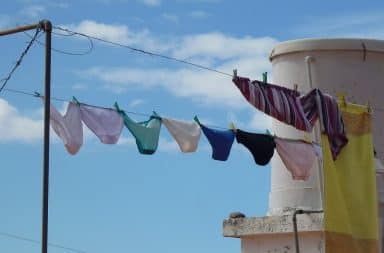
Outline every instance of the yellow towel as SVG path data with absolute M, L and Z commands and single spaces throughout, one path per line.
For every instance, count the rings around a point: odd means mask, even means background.
M 341 107 L 344 122 L 349 142 L 343 149 L 335 161 L 332 160 L 328 139 L 326 135 L 322 135 L 325 202 L 324 216 L 325 214 L 325 241 L 326 253 L 378 253 L 378 230 L 377 203 L 376 184 L 371 127 L 371 118 L 366 107 L 348 104 Z

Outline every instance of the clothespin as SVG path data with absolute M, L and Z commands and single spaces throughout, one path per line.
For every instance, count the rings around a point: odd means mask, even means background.
M 195 122 L 199 125 L 201 125 L 201 124 L 196 114 L 194 117 L 195 118 L 193 118 Z
M 233 79 L 236 79 L 237 77 L 237 69 L 233 69 Z
M 34 96 L 37 97 L 42 97 L 40 93 L 36 91 L 34 91 Z
M 295 83 L 293 86 L 295 92 L 299 91 L 298 90 L 298 84 Z
M 114 105 L 115 109 L 119 112 L 123 112 L 122 111 L 119 106 L 117 102 L 115 102 Z
M 270 136 L 272 136 L 271 132 L 267 129 L 266 130 L 266 134 Z
M 372 110 L 371 106 L 370 101 L 368 101 L 367 106 L 367 112 L 370 113 L 372 112 Z
M 160 114 L 157 114 L 154 110 L 153 113 L 151 116 L 151 118 L 155 118 L 161 120 L 163 119 L 158 115 Z
M 346 107 L 347 105 L 345 95 L 345 93 L 341 91 L 341 92 L 338 93 L 337 96 L 342 105 L 342 106 Z
M 304 142 L 311 143 L 312 143 L 312 141 L 310 137 L 308 136 L 310 135 L 305 134 L 303 137 Z
M 80 103 L 76 98 L 74 95 L 72 98 L 73 103 L 77 104 L 75 105 L 80 105 Z
M 234 132 L 238 131 L 237 130 L 233 122 L 230 122 L 230 129 Z
M 267 76 L 268 72 L 263 72 L 265 73 L 262 73 L 263 84 L 266 85 L 267 85 Z

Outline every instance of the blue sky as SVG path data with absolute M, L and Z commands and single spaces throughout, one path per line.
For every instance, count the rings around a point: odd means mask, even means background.
M 182 154 L 167 131 L 163 127 L 158 150 L 153 156 L 141 156 L 126 128 L 118 145 L 103 145 L 87 130 L 82 150 L 74 157 L 68 154 L 60 141 L 51 133 L 51 168 L 49 241 L 91 253 L 108 252 L 225 252 L 240 252 L 240 240 L 222 237 L 221 222 L 233 211 L 241 211 L 249 216 L 264 216 L 267 210 L 270 181 L 270 166 L 256 166 L 247 150 L 235 143 L 228 162 L 212 161 L 210 147 L 203 135 L 197 153 Z M 241 75 L 259 79 L 264 71 L 271 71 L 268 55 L 273 47 L 281 41 L 310 37 L 361 37 L 383 39 L 384 4 L 378 1 L 280 1 L 166 0 L 33 1 L 33 0 L 4 2 L 0 11 L 0 29 L 36 22 L 46 17 L 56 25 L 102 38 L 205 65 L 229 73 L 236 67 Z M 270 127 L 271 120 L 255 110 L 243 99 L 228 77 L 124 49 L 95 42 L 92 53 L 84 56 L 71 56 L 52 52 L 52 96 L 69 99 L 74 95 L 82 102 L 109 107 L 116 101 L 126 110 L 150 114 L 154 110 L 163 115 L 178 119 L 191 120 L 196 113 L 206 123 L 226 128 L 231 120 L 238 127 L 248 131 L 261 132 Z M 36 98 L 3 91 L 0 95 L 0 147 L 2 164 L 0 171 L 0 233 L 8 233 L 40 240 L 42 157 L 42 102 Z M 30 92 L 43 90 L 43 47 L 35 44 L 6 87 Z M 29 39 L 24 33 L 0 38 L 1 49 L 0 76 L 6 75 L 20 54 Z M 53 48 L 71 52 L 84 52 L 90 46 L 85 39 L 53 35 Z M 40 245 L 0 236 L 0 252 L 40 252 Z M 65 112 L 65 103 L 54 101 L 54 106 Z M 144 116 L 130 115 L 137 120 L 146 120 Z M 50 252 L 65 252 L 60 249 L 50 248 Z

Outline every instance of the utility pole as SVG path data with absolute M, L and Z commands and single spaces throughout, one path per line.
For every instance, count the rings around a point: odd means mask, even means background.
M 52 27 L 52 23 L 48 20 L 43 20 L 36 24 L 27 25 L 14 28 L 2 31 L 0 31 L 0 36 L 4 36 L 35 29 L 41 29 L 45 32 L 46 36 L 45 41 L 45 71 L 44 114 L 44 130 L 43 173 L 43 186 L 42 193 L 43 191 L 42 206 L 42 228 L 41 253 L 47 253 L 48 239 L 48 225 L 49 195 L 49 150 L 50 128 L 50 106 L 51 68 L 51 49 Z

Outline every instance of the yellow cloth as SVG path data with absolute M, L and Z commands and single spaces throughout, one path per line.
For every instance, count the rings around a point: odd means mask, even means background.
M 325 237 L 326 253 L 378 253 L 378 230 L 377 203 L 376 182 L 374 164 L 373 147 L 371 129 L 371 118 L 365 107 L 348 104 L 340 108 L 342 112 L 347 135 L 349 142 L 343 149 L 335 161 L 333 161 L 327 136 L 322 134 L 325 202 Z

